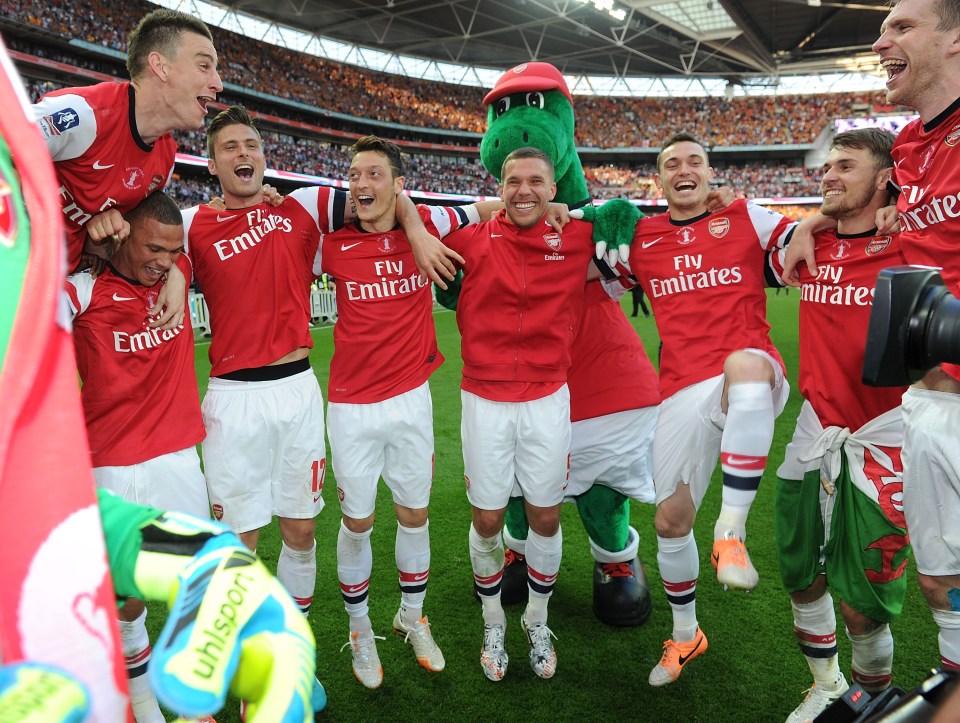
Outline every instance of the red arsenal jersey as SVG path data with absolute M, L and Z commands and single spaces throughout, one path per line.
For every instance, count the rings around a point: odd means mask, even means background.
M 210 314 L 212 341 L 209 353 L 212 376 L 219 376 L 239 369 L 264 367 L 300 347 L 313 347 L 309 331 L 310 311 L 310 285 L 320 272 L 319 245 L 323 234 L 343 225 L 346 193 L 325 187 L 308 187 L 294 190 L 278 208 L 265 203 L 242 209 L 217 210 L 205 205 L 186 210 L 183 214 L 187 249 Z
M 799 385 L 802 396 L 809 401 L 824 427 L 839 426 L 855 431 L 871 420 L 900 404 L 905 387 L 880 388 L 864 385 L 861 380 L 868 324 L 877 276 L 882 269 L 904 263 L 897 235 L 876 236 L 875 230 L 859 235 L 841 235 L 832 230 L 815 234 L 815 253 L 819 272 L 816 278 L 810 276 L 805 264 L 800 264 L 801 297 L 799 317 Z M 782 250 L 773 261 L 778 274 L 782 270 L 783 254 Z
M 188 314 L 181 326 L 171 331 L 146 328 L 147 310 L 155 304 L 161 285 L 145 287 L 108 269 L 96 279 L 86 272 L 68 277 L 66 287 L 74 314 L 74 341 L 79 371 L 83 384 L 81 395 L 94 467 L 132 465 L 195 445 L 205 437 L 194 365 L 193 333 Z M 190 279 L 190 263 L 182 254 L 177 264 L 186 278 Z
M 953 294 L 960 296 L 960 181 L 960 98 L 935 120 L 925 125 L 918 119 L 911 122 L 898 135 L 891 152 L 895 167 L 895 180 L 902 190 L 896 202 L 901 224 L 900 243 L 908 264 L 942 267 L 943 279 Z M 960 366 L 944 363 L 943 370 L 960 381 Z
M 779 360 L 780 356 L 770 340 L 766 311 L 764 270 L 767 250 L 783 244 L 793 224 L 786 217 L 741 199 L 717 213 L 707 214 L 685 221 L 673 221 L 667 213 L 640 220 L 630 254 L 630 267 L 643 286 L 651 302 L 662 343 L 660 366 L 660 390 L 664 399 L 686 387 L 722 373 L 723 363 L 731 352 L 747 348 L 761 349 Z
M 334 331 L 335 350 L 331 361 L 328 401 L 349 403 L 371 403 L 394 397 L 420 386 L 444 360 L 438 348 L 432 314 L 432 295 L 429 281 L 422 280 L 404 231 L 399 227 L 387 232 L 366 232 L 356 222 L 324 238 L 322 247 L 323 271 L 335 278 L 338 318 Z M 475 213 L 471 220 L 464 208 L 417 206 L 428 232 L 440 238 L 478 219 Z
M 579 221 L 570 221 L 559 234 L 543 221 L 530 228 L 521 229 L 507 219 L 502 210 L 490 221 L 463 229 L 451 235 L 445 242 L 465 258 L 465 275 L 457 309 L 457 321 L 462 335 L 463 389 L 493 401 L 523 401 L 536 399 L 554 391 L 565 383 L 571 362 L 571 347 L 577 332 L 583 300 L 587 266 L 593 254 L 592 225 Z
M 567 381 L 570 393 L 571 421 L 580 421 L 623 411 L 657 405 L 660 401 L 657 375 L 635 330 L 624 314 L 621 305 L 608 294 L 600 280 L 587 282 L 578 334 L 572 346 L 572 362 Z
M 72 271 L 78 264 L 86 238 L 85 225 L 93 216 L 113 207 L 125 214 L 152 192 L 165 186 L 173 169 L 177 145 L 170 134 L 163 135 L 151 147 L 140 138 L 135 122 L 135 91 L 130 83 L 105 82 L 88 87 L 57 90 L 46 95 L 33 107 L 35 118 L 55 164 L 55 170 L 60 184 L 59 193 L 67 239 L 67 268 Z

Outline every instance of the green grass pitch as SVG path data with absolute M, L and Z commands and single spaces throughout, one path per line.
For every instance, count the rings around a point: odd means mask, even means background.
M 431 379 L 435 413 L 436 465 L 431 504 L 432 565 L 425 609 L 447 661 L 446 671 L 432 675 L 417 665 L 411 648 L 391 632 L 391 620 L 400 602 L 393 551 L 396 523 L 387 489 L 381 485 L 373 537 L 374 567 L 370 590 L 370 609 L 375 632 L 387 638 L 377 643 L 384 670 L 383 688 L 369 692 L 353 677 L 349 651 L 339 652 L 349 630 L 336 577 L 336 541 L 339 519 L 333 472 L 328 465 L 324 496 L 328 505 L 317 521 L 318 578 L 310 620 L 317 640 L 319 677 L 328 690 L 328 708 L 317 717 L 333 721 L 408 720 L 562 721 L 573 720 L 688 721 L 782 721 L 800 701 L 811 680 L 793 634 L 789 600 L 780 583 L 773 547 L 773 476 L 801 405 L 796 387 L 798 293 L 769 293 L 768 309 L 774 340 L 787 363 L 792 389 L 790 402 L 778 421 L 769 467 L 750 516 L 748 545 L 761 579 L 753 594 L 720 590 L 709 561 L 713 524 L 719 508 L 720 484 L 717 472 L 695 528 L 701 563 L 697 615 L 710 643 L 708 652 L 689 665 L 676 684 L 656 690 L 645 681 L 671 631 L 671 615 L 658 577 L 652 506 L 633 503 L 632 522 L 641 535 L 640 553 L 651 582 L 655 611 L 641 629 L 610 628 L 597 621 L 591 613 L 592 560 L 583 528 L 572 504 L 563 509 L 564 553 L 560 574 L 550 605 L 550 624 L 557 637 L 558 673 L 551 681 L 538 680 L 529 666 L 526 642 L 519 624 L 521 609 L 508 609 L 507 647 L 512 659 L 508 675 L 500 684 L 487 681 L 478 666 L 483 624 L 474 594 L 466 539 L 470 516 L 463 485 L 459 430 L 459 338 L 453 313 L 439 312 L 435 317 L 440 346 L 448 361 Z M 936 628 L 918 591 L 911 563 L 909 592 L 903 616 L 894 626 L 895 643 L 894 684 L 907 690 L 917 685 L 939 661 Z M 315 329 L 312 362 L 325 393 L 332 346 L 332 327 Z M 274 570 L 279 547 L 276 524 L 264 530 L 258 552 Z M 653 319 L 632 319 L 654 361 L 658 339 Z M 197 372 L 202 396 L 208 379 L 207 343 L 197 345 Z M 840 622 L 841 668 L 849 675 L 850 650 Z M 235 700 L 216 718 L 222 723 L 239 721 Z M 164 613 L 153 605 L 150 622 L 154 636 Z

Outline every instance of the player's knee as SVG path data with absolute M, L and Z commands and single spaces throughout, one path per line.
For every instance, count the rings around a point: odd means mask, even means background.
M 410 528 L 419 528 L 427 524 L 428 518 L 428 507 L 414 509 L 397 505 L 395 505 L 398 521 L 403 527 Z
M 504 518 L 504 510 L 485 510 L 474 507 L 472 516 L 474 528 L 479 536 L 485 538 L 490 538 L 499 534 L 503 526 Z
M 371 514 L 370 516 L 362 518 L 354 518 L 343 515 L 342 519 L 344 527 L 349 531 L 356 534 L 361 534 L 366 532 L 372 528 L 374 524 L 375 515 Z
M 279 518 L 279 523 L 282 540 L 288 547 L 298 550 L 304 550 L 311 549 L 314 543 L 315 529 L 315 522 L 313 518 L 305 519 Z
M 533 508 L 528 506 L 527 511 L 528 520 L 530 528 L 537 534 L 544 537 L 552 537 L 556 534 L 560 526 L 560 506 L 553 508 Z
M 774 371 L 769 360 L 757 354 L 742 351 L 738 351 L 730 354 L 725 360 L 723 369 L 727 384 L 746 382 L 767 382 L 772 385 L 775 381 Z
M 929 606 L 934 609 L 956 612 L 960 612 L 960 576 L 934 576 L 918 573 L 918 585 Z

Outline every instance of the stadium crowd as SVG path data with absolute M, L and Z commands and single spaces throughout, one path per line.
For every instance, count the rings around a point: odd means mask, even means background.
M 289 50 L 212 27 L 215 42 L 220 51 L 223 81 L 338 113 L 421 128 L 453 129 L 481 134 L 486 126 L 482 89 L 454 84 L 442 84 L 368 70 Z M 892 110 L 880 93 L 849 93 L 718 98 L 639 98 L 575 96 L 578 145 L 589 148 L 647 147 L 663 134 L 683 129 L 697 134 L 708 147 L 813 143 L 824 127 L 824 118 L 853 115 L 865 108 Z M 95 0 L 58 7 L 40 5 L 22 0 L 2 0 L 0 16 L 19 23 L 24 22 L 68 38 L 80 37 L 115 50 L 126 50 L 122 39 L 133 21 L 151 6 L 138 2 L 131 6 L 116 0 Z M 317 93 L 318 88 L 337 87 L 337 93 Z M 103 27 L 111 28 L 104 39 Z

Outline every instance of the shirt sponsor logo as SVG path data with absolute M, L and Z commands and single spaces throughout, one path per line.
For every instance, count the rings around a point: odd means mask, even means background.
M 708 225 L 708 229 L 711 234 L 712 235 L 717 238 L 721 238 L 726 235 L 730 228 L 730 218 L 717 218 L 710 221 Z
M 843 284 L 842 279 L 844 270 L 843 266 L 825 263 L 820 265 L 816 279 L 802 284 L 801 291 L 801 300 L 805 302 L 841 306 L 871 306 L 874 294 L 874 287 L 859 286 L 851 282 Z
M 164 330 L 153 328 L 149 328 L 136 333 L 131 333 L 115 330 L 113 334 L 115 351 L 119 353 L 135 353 L 154 349 L 169 341 L 178 337 L 184 328 L 182 324 L 172 330 Z
M 674 257 L 674 267 L 677 273 L 674 277 L 652 278 L 650 283 L 651 297 L 656 298 L 682 293 L 693 292 L 700 289 L 739 284 L 742 280 L 742 273 L 739 266 L 720 268 L 713 267 L 708 270 L 703 269 L 703 259 L 701 254 L 682 254 Z
M 892 236 L 883 236 L 881 237 L 876 237 L 869 241 L 865 247 L 865 252 L 867 256 L 872 256 L 880 254 L 888 248 L 892 241 Z
M 403 259 L 389 260 L 391 259 L 374 261 L 374 273 L 378 280 L 367 282 L 362 282 L 351 280 L 345 280 L 341 282 L 346 290 L 348 299 L 352 301 L 372 301 L 408 295 L 420 291 L 430 282 L 421 279 L 419 271 L 414 267 L 411 273 L 407 274 L 403 269 Z
M 264 215 L 262 209 L 256 208 L 246 214 L 251 224 L 248 230 L 235 237 L 216 241 L 213 245 L 220 259 L 225 261 L 243 252 L 256 247 L 270 234 L 274 231 L 279 231 L 283 233 L 292 233 L 293 229 L 292 222 L 286 217 L 271 213 Z
M 919 230 L 960 217 L 960 199 L 957 194 L 948 194 L 928 198 L 927 202 L 920 205 L 920 201 L 924 198 L 927 191 L 927 187 L 911 186 L 904 186 L 898 207 L 901 224 L 904 230 L 912 232 Z M 906 203 L 906 210 L 900 210 L 900 203 Z
M 543 239 L 546 244 L 555 252 L 559 251 L 562 245 L 561 238 L 556 232 L 543 235 Z
M 116 164 L 103 164 L 98 158 L 92 165 L 94 170 L 106 170 L 112 168 Z
M 141 168 L 137 167 L 128 167 L 126 170 L 126 175 L 122 182 L 125 187 L 130 190 L 135 190 L 141 187 L 145 174 Z

